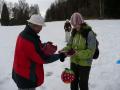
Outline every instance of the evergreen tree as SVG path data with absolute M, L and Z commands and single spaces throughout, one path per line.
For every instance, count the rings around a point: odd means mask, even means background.
M 120 2 L 119 0 L 105 0 L 105 6 L 106 4 L 105 11 L 106 17 L 111 18 L 120 18 L 120 4 L 119 6 Z
M 49 21 L 53 20 L 51 21 L 56 20 L 65 20 L 67 18 L 69 19 L 72 14 L 72 13 L 76 12 L 80 12 L 83 16 L 86 19 L 101 18 L 120 18 L 120 1 L 118 0 L 56 0 L 50 7 L 47 11 L 46 14 L 46 20 L 51 20 Z
M 1 25 L 3 25 L 8 26 L 9 24 L 9 14 L 8 9 L 6 4 L 4 2 L 1 15 Z

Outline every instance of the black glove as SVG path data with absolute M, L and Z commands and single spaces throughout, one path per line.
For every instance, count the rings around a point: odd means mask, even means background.
M 59 55 L 60 59 L 60 61 L 63 62 L 64 62 L 64 61 L 66 57 L 65 53 L 60 53 L 60 57 Z

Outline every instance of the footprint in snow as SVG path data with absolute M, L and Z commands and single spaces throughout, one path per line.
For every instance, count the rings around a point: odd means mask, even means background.
M 96 84 L 90 84 L 91 89 L 92 88 L 95 88 L 96 86 Z
M 53 73 L 54 72 L 46 72 L 45 76 L 51 76 Z
M 9 80 L 10 80 L 11 76 L 11 74 L 8 74 L 10 75 L 6 77 L 1 80 L 0 79 L 0 84 L 3 84 Z

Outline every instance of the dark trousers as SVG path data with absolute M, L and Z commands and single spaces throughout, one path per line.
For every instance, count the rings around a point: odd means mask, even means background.
M 91 67 L 87 66 L 83 66 L 77 65 L 73 63 L 71 63 L 71 68 L 75 74 L 75 79 L 71 84 L 71 90 L 79 90 L 80 87 L 80 90 L 89 90 L 88 86 L 89 74 Z

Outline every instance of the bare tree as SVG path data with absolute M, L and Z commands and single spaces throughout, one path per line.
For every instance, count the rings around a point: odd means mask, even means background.
M 38 4 L 34 4 L 36 5 L 31 5 L 30 8 L 30 16 L 33 14 L 40 14 L 39 9 L 39 8 Z

